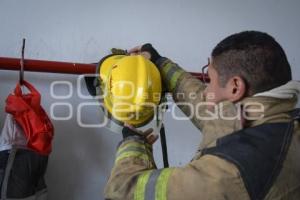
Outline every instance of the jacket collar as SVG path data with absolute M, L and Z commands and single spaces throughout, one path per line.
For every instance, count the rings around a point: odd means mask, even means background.
M 286 121 L 290 119 L 288 112 L 292 111 L 296 106 L 299 94 L 300 94 L 300 81 L 290 81 L 283 85 L 276 88 L 271 89 L 271 90 L 256 94 L 251 97 L 244 98 L 240 103 L 243 107 L 245 114 L 246 118 L 245 123 L 246 126 L 254 126 L 259 125 L 265 123 L 272 123 L 282 121 Z
M 272 97 L 262 96 L 254 96 L 252 97 L 248 97 L 244 99 L 240 102 L 240 106 L 242 106 L 243 111 L 244 123 L 244 127 L 250 127 L 259 125 L 264 123 L 268 123 L 285 122 L 290 120 L 289 112 L 296 108 L 297 100 L 296 95 L 289 99 L 281 99 Z

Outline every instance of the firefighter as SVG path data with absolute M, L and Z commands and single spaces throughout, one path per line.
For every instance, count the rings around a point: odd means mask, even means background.
M 300 111 L 295 109 L 300 91 L 300 83 L 292 80 L 290 65 L 283 49 L 270 35 L 256 31 L 244 31 L 227 37 L 217 44 L 212 51 L 209 62 L 203 70 L 207 69 L 210 82 L 201 82 L 169 59 L 161 56 L 149 43 L 129 50 L 130 54 L 141 54 L 155 63 L 159 70 L 166 90 L 172 94 L 174 100 L 182 111 L 188 116 L 192 115 L 192 122 L 201 131 L 203 138 L 192 161 L 183 167 L 174 167 L 157 169 L 152 154 L 153 137 L 149 131 L 144 133 L 134 128 L 125 126 L 122 131 L 124 139 L 120 143 L 117 150 L 115 163 L 105 189 L 105 198 L 111 200 L 195 200 L 199 199 L 216 200 L 235 199 L 239 200 L 286 199 L 296 200 L 300 199 L 300 130 L 299 125 Z

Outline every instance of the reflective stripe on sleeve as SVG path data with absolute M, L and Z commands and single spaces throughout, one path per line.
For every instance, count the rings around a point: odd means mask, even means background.
M 149 170 L 149 171 L 144 172 L 140 175 L 139 175 L 136 187 L 134 194 L 134 200 L 144 200 L 145 195 L 146 185 L 147 184 L 150 177 L 151 173 L 153 170 Z
M 149 154 L 148 156 L 145 152 L 135 151 L 127 151 L 123 153 L 116 157 L 115 163 L 116 163 L 125 158 L 132 157 L 134 157 L 142 159 L 146 161 L 150 161 L 150 159 Z
M 127 151 L 131 149 L 139 149 L 143 151 L 141 152 L 145 152 L 146 150 L 146 148 L 144 144 L 136 143 L 136 142 L 134 143 L 129 143 L 122 147 L 117 150 L 117 156 L 121 154 L 123 152 Z
M 152 160 L 152 153 L 149 147 L 145 144 L 140 142 L 134 141 L 133 141 L 125 144 L 120 147 L 119 148 L 117 151 L 115 163 L 125 158 L 131 157 L 135 157 L 140 158 L 144 160 L 148 161 Z
M 177 82 L 179 78 L 184 72 L 177 64 L 173 63 L 169 62 L 171 63 L 167 63 L 164 67 L 163 65 L 162 71 L 165 77 L 166 82 L 168 85 L 169 90 L 172 91 L 176 86 Z
M 181 70 L 177 70 L 179 71 L 176 71 L 173 73 L 169 82 L 169 88 L 172 92 L 176 86 L 177 82 L 179 78 L 183 73 L 185 71 Z
M 147 154 L 147 150 L 145 148 L 136 146 L 130 146 L 126 148 L 119 152 L 118 151 L 116 156 L 118 157 L 122 154 L 126 152 L 132 151 L 139 152 Z
M 167 191 L 168 181 L 172 171 L 171 169 L 165 169 L 164 171 L 163 169 L 158 179 L 155 188 L 155 199 L 158 200 L 167 200 Z
M 167 195 L 168 181 L 173 169 L 171 168 L 164 168 L 166 169 L 154 170 L 145 172 L 140 175 L 139 175 L 136 188 L 135 187 L 134 200 L 167 200 Z
M 119 153 L 125 149 L 129 147 L 136 147 L 145 148 L 150 151 L 150 150 L 152 147 L 152 146 L 146 143 L 143 143 L 139 141 L 131 140 L 133 141 L 128 142 L 124 144 L 123 144 L 118 148 L 117 153 Z

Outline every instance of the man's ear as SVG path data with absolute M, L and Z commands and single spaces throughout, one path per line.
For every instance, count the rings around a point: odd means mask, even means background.
M 246 84 L 244 80 L 240 77 L 239 76 L 235 76 L 231 78 L 230 78 L 226 85 L 226 93 L 227 99 L 232 102 L 236 102 L 242 99 L 246 94 Z

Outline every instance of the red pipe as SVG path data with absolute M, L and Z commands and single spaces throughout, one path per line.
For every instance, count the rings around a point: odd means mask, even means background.
M 95 73 L 96 64 L 71 63 L 69 62 L 50 61 L 40 60 L 24 59 L 24 71 L 44 72 L 53 73 L 77 74 L 91 74 Z M 12 70 L 19 71 L 20 69 L 20 60 L 22 60 L 18 58 L 0 57 L 0 69 L 5 70 Z M 192 75 L 201 80 L 203 80 L 203 76 L 202 73 L 192 72 L 190 72 Z M 204 77 L 207 82 L 208 78 L 206 75 Z
M 41 60 L 37 60 L 25 59 L 24 62 L 24 71 L 44 72 L 55 73 L 76 74 L 91 74 L 95 73 L 95 69 L 96 65 L 94 64 L 71 63 L 67 62 L 47 61 Z M 0 69 L 8 70 L 12 70 L 19 71 L 20 69 L 20 59 L 15 58 L 1 57 L 0 58 Z

